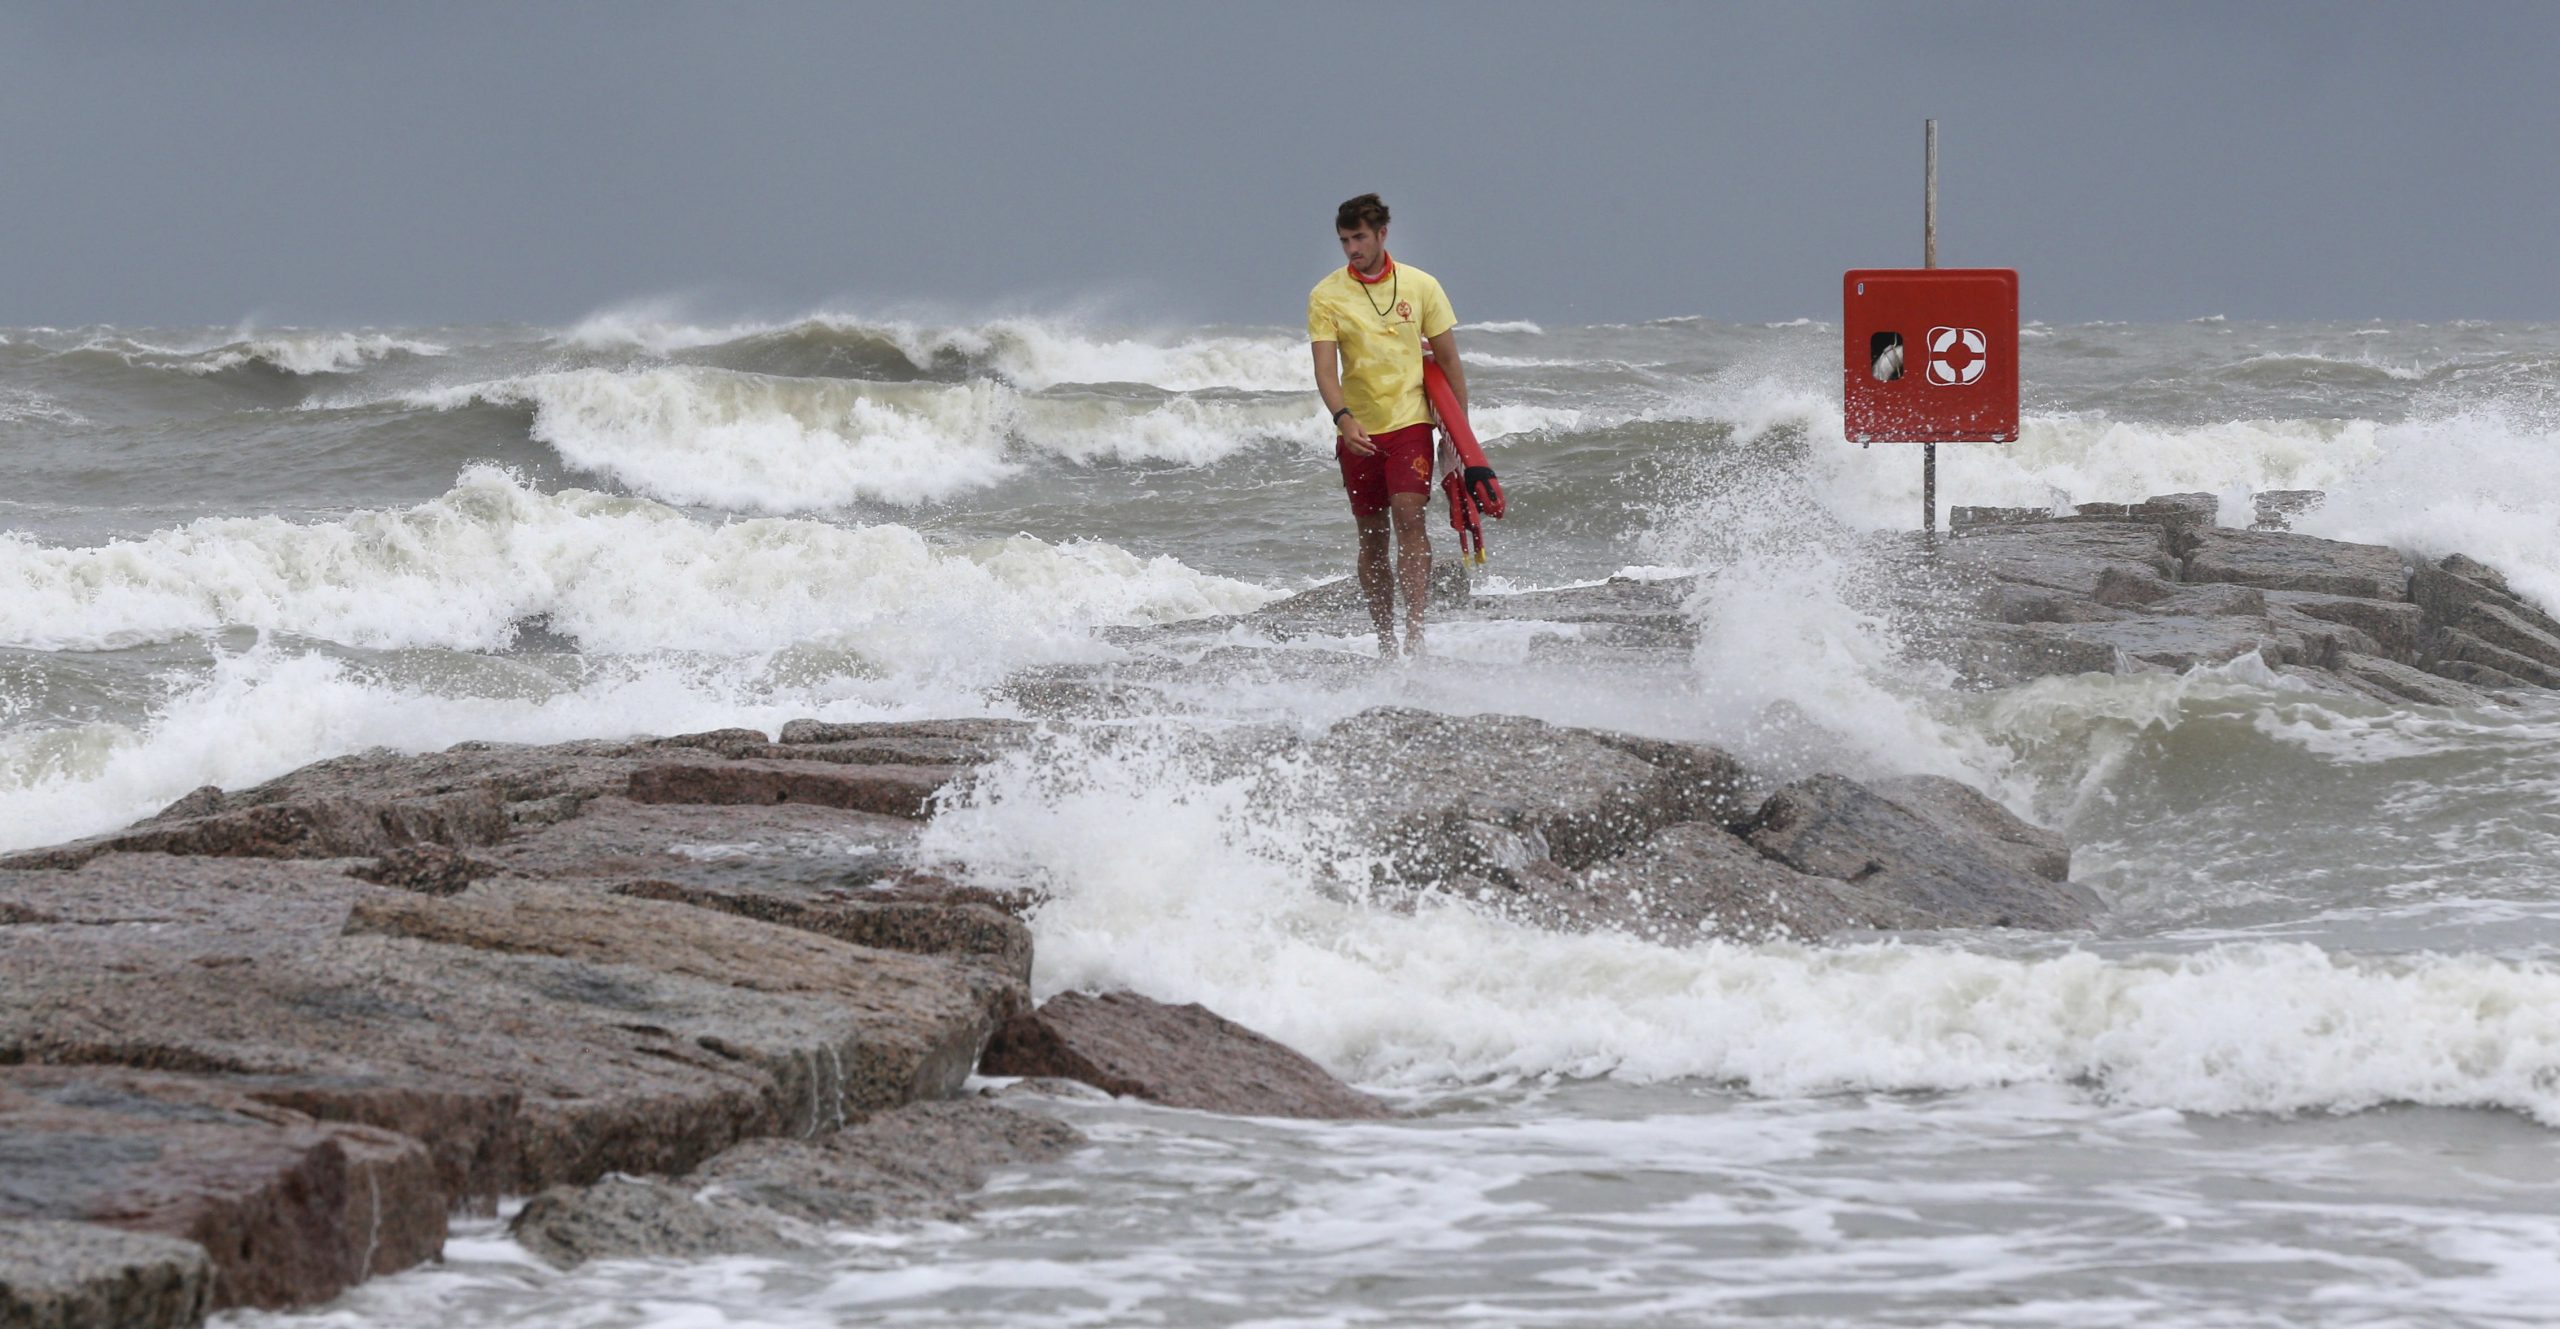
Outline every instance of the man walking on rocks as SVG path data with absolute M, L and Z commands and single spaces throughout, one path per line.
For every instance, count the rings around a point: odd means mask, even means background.
M 1337 431 L 1336 453 L 1358 531 L 1358 579 L 1379 638 L 1382 659 L 1399 655 L 1393 600 L 1400 584 L 1405 608 L 1401 653 L 1419 656 L 1432 556 L 1424 517 L 1434 473 L 1433 425 L 1423 388 L 1424 342 L 1446 375 L 1463 410 L 1469 395 L 1454 336 L 1456 320 L 1440 284 L 1426 272 L 1394 261 L 1385 250 L 1390 212 L 1373 192 L 1341 203 L 1335 229 L 1346 263 L 1316 284 L 1309 297 L 1308 324 L 1319 393 Z M 1397 551 L 1392 571 L 1387 558 L 1390 527 Z

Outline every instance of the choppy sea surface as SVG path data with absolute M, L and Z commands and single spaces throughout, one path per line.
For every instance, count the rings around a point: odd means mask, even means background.
M 462 1228 L 445 1264 L 370 1283 L 327 1309 L 232 1323 L 366 1326 L 1886 1324 L 2261 1325 L 2548 1324 L 2560 1294 L 2560 705 L 2461 713 L 2311 695 L 2258 668 L 2057 680 L 1974 694 L 1904 657 L 1868 591 L 1860 537 L 1917 524 L 1917 454 L 1841 441 L 1834 328 L 1682 319 L 1622 327 L 1462 326 L 1479 419 L 1516 508 L 1492 533 L 1491 593 L 1698 570 L 1696 650 L 1641 677 L 1527 649 L 1516 623 L 1443 631 L 1433 665 L 1321 690 L 1270 670 L 1192 679 L 1179 725 L 1280 717 L 1318 726 L 1372 704 L 1509 712 L 1721 743 L 1766 766 L 1951 774 L 2064 831 L 2113 912 L 2088 935 L 1933 934 L 1834 946 L 1677 945 L 1531 932 L 1452 904 L 1399 913 L 1316 889 L 1343 838 L 1238 779 L 1202 778 L 1175 743 L 1051 744 L 1001 764 L 930 832 L 938 849 L 1055 894 L 1036 919 L 1039 990 L 1115 986 L 1215 1007 L 1418 1112 L 1391 1125 L 1246 1122 L 1116 1103 L 1062 1106 L 1098 1143 L 1060 1164 L 1004 1174 L 968 1224 L 846 1236 L 825 1257 L 541 1267 L 487 1223 Z M 353 749 L 1006 712 L 997 681 L 1024 666 L 1110 661 L 1140 647 L 1106 629 L 1239 613 L 1348 570 L 1350 534 L 1302 341 L 1284 328 L 1114 327 L 1049 317 L 928 325 L 837 314 L 720 325 L 634 308 L 565 328 L 0 329 L 0 850 L 118 827 L 205 783 L 239 787 Z M 2025 506 L 2209 489 L 2240 522 L 2255 489 L 2325 489 L 2310 532 L 2484 559 L 2547 607 L 2560 597 L 2560 326 L 2465 323 L 2278 324 L 2030 325 L 2022 439 L 1941 450 L 1947 502 Z M 1352 640 L 1235 645 L 1366 653 Z

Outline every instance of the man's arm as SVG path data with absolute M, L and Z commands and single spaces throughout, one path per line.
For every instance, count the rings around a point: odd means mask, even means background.
M 1372 455 L 1376 450 L 1364 428 L 1355 415 L 1347 413 L 1339 378 L 1338 343 L 1321 339 L 1312 343 L 1315 372 L 1319 393 L 1328 412 L 1332 416 L 1337 433 L 1351 452 L 1363 456 Z
M 1433 358 L 1441 367 L 1448 380 L 1462 411 L 1470 411 L 1468 388 L 1453 328 L 1429 339 Z

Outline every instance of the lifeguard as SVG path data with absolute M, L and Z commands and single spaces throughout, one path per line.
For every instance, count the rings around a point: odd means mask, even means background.
M 1330 273 L 1309 293 L 1308 326 L 1319 393 L 1337 431 L 1337 457 L 1358 531 L 1358 578 L 1378 634 L 1382 658 L 1421 653 L 1431 554 L 1425 512 L 1434 479 L 1433 423 L 1424 392 L 1423 347 L 1426 342 L 1464 410 L 1468 391 L 1454 336 L 1455 317 L 1438 281 L 1414 266 L 1393 261 L 1386 249 L 1390 210 L 1374 192 L 1345 201 L 1337 210 L 1336 233 L 1346 264 Z M 1397 636 L 1393 602 L 1400 585 L 1405 609 L 1401 647 Z M 1392 571 L 1387 557 L 1390 528 L 1397 552 Z

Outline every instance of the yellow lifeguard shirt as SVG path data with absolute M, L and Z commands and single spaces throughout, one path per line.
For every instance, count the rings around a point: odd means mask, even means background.
M 1397 261 L 1390 277 L 1373 285 L 1360 283 L 1345 267 L 1337 267 L 1313 288 L 1309 296 L 1308 329 L 1311 342 L 1333 341 L 1339 347 L 1344 404 L 1372 436 L 1430 420 L 1424 397 L 1422 342 L 1454 328 L 1456 320 L 1439 282 L 1418 268 Z

